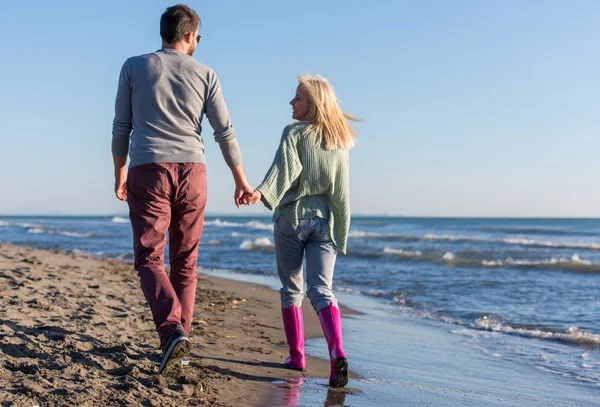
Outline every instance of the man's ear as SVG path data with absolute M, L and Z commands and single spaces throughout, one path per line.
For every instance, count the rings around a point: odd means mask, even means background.
M 192 32 L 188 32 L 190 33 L 186 33 L 184 37 L 186 43 L 191 44 L 193 41 L 194 33 Z

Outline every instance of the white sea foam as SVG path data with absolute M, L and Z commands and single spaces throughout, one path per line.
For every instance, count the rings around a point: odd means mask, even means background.
M 49 233 L 63 236 L 81 238 L 90 237 L 94 235 L 91 233 L 79 233 L 64 231 L 50 231 Z
M 226 221 L 222 221 L 218 218 L 213 221 L 209 221 L 205 222 L 205 225 L 215 226 L 222 227 L 243 227 L 244 225 L 245 224 Z
M 582 363 L 582 365 L 581 366 L 586 369 L 591 369 L 595 368 L 595 365 L 586 363 Z
M 596 264 L 589 261 L 581 259 L 578 254 L 573 254 L 571 258 L 552 258 L 548 260 L 542 260 L 538 261 L 530 260 L 515 260 L 509 257 L 504 260 L 483 260 L 482 265 L 486 267 L 524 266 L 529 266 L 533 267 L 538 266 L 562 266 L 567 267 L 571 266 L 576 268 L 579 267 L 583 269 L 594 267 L 598 267 L 600 270 L 600 264 Z
M 264 223 L 257 221 L 251 221 L 247 223 L 246 222 L 245 226 L 252 229 L 265 230 L 273 230 L 275 226 L 271 223 Z
M 384 254 L 392 255 L 396 256 L 405 257 L 417 257 L 422 255 L 422 252 L 418 251 L 410 251 L 399 249 L 395 249 L 387 247 L 385 247 L 383 251 Z
M 255 240 L 248 239 L 243 241 L 240 246 L 240 249 L 245 250 L 261 250 L 273 248 L 274 244 L 269 238 L 263 237 L 264 238 L 253 239 Z
M 531 259 L 516 259 L 509 257 L 502 259 L 488 259 L 480 260 L 479 253 L 461 252 L 456 254 L 450 251 L 439 253 L 415 251 L 389 247 L 384 247 L 384 249 L 379 251 L 364 249 L 350 252 L 349 255 L 366 258 L 375 258 L 385 256 L 391 256 L 396 257 L 400 262 L 404 259 L 412 259 L 416 261 L 429 262 L 435 263 L 442 262 L 452 265 L 467 267 L 475 267 L 498 268 L 508 267 L 527 268 L 556 268 L 589 273 L 600 273 L 600 263 L 594 263 L 587 259 L 583 259 L 576 253 L 567 258 L 555 258 L 535 260 Z
M 335 286 L 335 290 L 343 292 L 345 292 L 353 294 L 362 294 L 362 291 L 353 288 L 341 286 L 337 286 L 336 288 Z
M 129 220 L 125 218 L 116 216 L 111 219 L 111 221 L 114 223 L 129 223 Z
M 15 225 L 24 228 L 40 228 L 43 226 L 37 225 L 39 224 L 23 223 L 16 223 L 18 224 L 13 224 Z
M 596 334 L 589 332 L 581 331 L 576 327 L 571 327 L 565 332 L 553 332 L 535 328 L 517 327 L 513 327 L 507 324 L 483 317 L 476 320 L 473 324 L 474 328 L 497 332 L 512 334 L 534 338 L 556 340 L 564 342 L 587 344 L 596 345 L 600 345 L 600 334 Z
M 221 227 L 226 227 L 247 228 L 261 230 L 273 230 L 273 224 L 258 222 L 260 221 L 250 221 L 245 223 L 222 221 L 218 218 L 212 221 L 205 222 L 205 226 L 206 225 Z
M 0 227 L 5 226 L 9 226 L 10 224 L 10 223 L 6 221 L 0 220 Z
M 446 252 L 442 257 L 443 260 L 450 261 L 455 260 L 455 255 L 451 252 Z
M 358 231 L 352 230 L 354 231 L 350 231 L 348 236 L 352 238 L 374 238 L 383 237 L 384 235 L 377 233 L 370 232 Z
M 80 238 L 91 237 L 95 235 L 92 233 L 79 233 L 66 231 L 47 229 L 40 227 L 30 227 L 27 231 L 27 233 L 34 234 L 42 234 L 57 235 L 69 237 Z
M 495 243 L 520 246 L 547 248 L 579 249 L 586 250 L 600 250 L 600 244 L 592 242 L 553 241 L 549 241 L 520 238 L 497 238 L 474 235 L 460 235 L 438 234 L 426 234 L 420 237 L 419 236 L 400 234 L 382 234 L 378 233 L 353 230 L 349 232 L 349 237 L 354 238 L 393 240 L 406 240 L 443 241 L 466 242 Z

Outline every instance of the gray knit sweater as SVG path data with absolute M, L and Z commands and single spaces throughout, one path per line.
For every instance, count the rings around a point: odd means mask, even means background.
M 214 131 L 214 138 L 219 144 L 227 165 L 233 167 L 241 165 L 242 159 L 234 128 L 231 122 L 218 79 L 213 70 L 197 62 L 193 57 L 174 49 L 162 49 L 156 52 L 130 58 L 124 64 L 121 71 L 116 99 L 113 126 L 112 151 L 115 156 L 125 157 L 129 151 L 130 168 L 148 163 L 169 162 L 205 162 L 203 141 L 201 135 L 203 115 L 206 115 Z

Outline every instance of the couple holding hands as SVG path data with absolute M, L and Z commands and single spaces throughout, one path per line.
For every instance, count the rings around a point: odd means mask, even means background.
M 283 323 L 289 351 L 285 366 L 298 370 L 306 370 L 302 308 L 304 293 L 303 261 L 306 262 L 307 295 L 320 320 L 329 351 L 331 366 L 329 385 L 335 387 L 346 386 L 348 379 L 348 363 L 342 345 L 341 315 L 331 288 L 337 253 L 345 254 L 350 220 L 349 189 L 349 150 L 354 146 L 355 132 L 348 122 L 359 120 L 343 113 L 339 106 L 333 89 L 326 79 L 317 75 L 301 75 L 291 104 L 294 123 L 285 127 L 274 160 L 263 181 L 256 189 L 250 188 L 244 173 L 241 154 L 217 76 L 212 69 L 197 62 L 192 55 L 201 37 L 198 33 L 200 22 L 198 15 L 184 4 L 167 8 L 160 21 L 161 49 L 152 53 L 129 58 L 122 67 L 116 99 L 112 146 L 115 169 L 115 192 L 118 198 L 128 202 L 134 240 L 135 268 L 140 278 L 141 287 L 152 312 L 163 354 L 159 373 L 167 372 L 192 350 L 189 336 L 196 293 L 198 248 L 203 226 L 206 201 L 206 172 L 201 127 L 203 116 L 207 117 L 236 185 L 235 205 L 262 203 L 273 212 L 275 250 L 278 272 L 282 285 L 280 292 Z M 165 273 L 164 260 L 168 232 L 171 275 Z

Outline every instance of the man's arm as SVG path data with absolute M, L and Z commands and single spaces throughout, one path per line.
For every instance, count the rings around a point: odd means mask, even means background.
M 241 151 L 238 144 L 234 127 L 231 123 L 229 113 L 223 97 L 221 87 L 218 79 L 215 73 L 211 71 L 209 75 L 208 86 L 209 86 L 207 99 L 205 103 L 205 112 L 210 124 L 214 131 L 214 136 L 215 140 L 219 145 L 226 164 L 230 167 L 236 186 L 234 196 L 235 205 L 239 208 L 240 204 L 247 204 L 247 200 L 243 198 L 244 194 L 252 194 L 253 190 L 248 183 L 243 168 Z
M 127 157 L 129 149 L 129 144 L 132 127 L 131 92 L 130 80 L 126 61 L 121 70 L 115 104 L 115 116 L 113 121 L 112 138 L 112 149 L 114 165 L 115 185 L 115 193 L 118 199 L 125 201 L 127 197 L 125 185 L 127 176 L 126 167 Z

